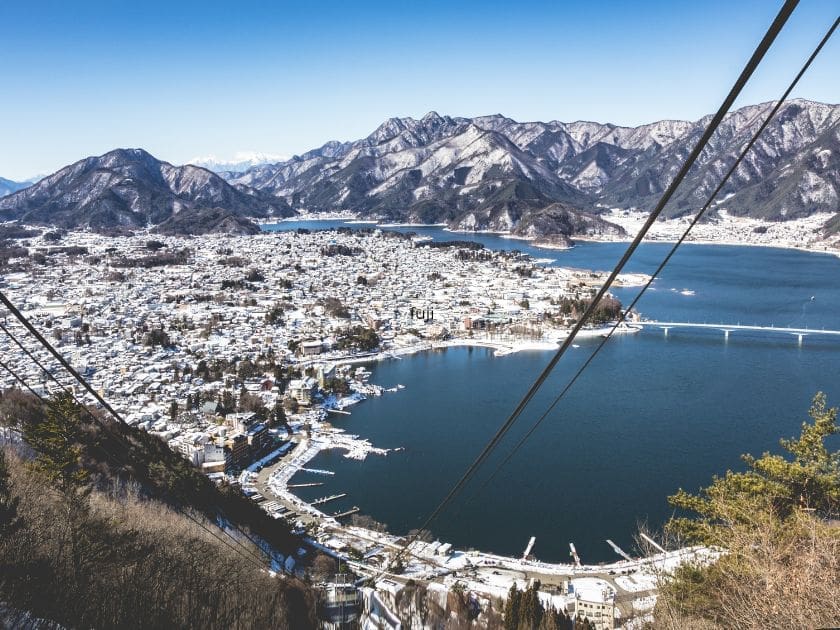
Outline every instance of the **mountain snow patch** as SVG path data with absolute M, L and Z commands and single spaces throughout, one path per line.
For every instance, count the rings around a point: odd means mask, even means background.
M 799 186 L 800 197 L 804 203 L 826 205 L 836 204 L 838 199 L 838 195 L 833 185 L 821 177 L 811 171 L 806 171 L 803 175 L 803 179 Z

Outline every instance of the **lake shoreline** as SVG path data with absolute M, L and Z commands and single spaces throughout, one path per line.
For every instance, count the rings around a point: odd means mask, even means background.
M 732 230 L 727 238 L 691 237 L 681 245 L 746 246 L 800 251 L 840 257 L 840 245 L 818 240 L 817 227 L 825 217 L 810 217 L 783 222 L 775 222 L 724 215 L 722 224 L 699 224 L 694 228 L 708 231 L 713 228 Z M 446 223 L 423 224 L 415 223 L 381 222 L 381 219 L 366 219 L 351 213 L 329 213 L 325 214 L 304 214 L 279 220 L 263 220 L 258 223 L 263 226 L 295 222 L 320 222 L 341 221 L 360 226 L 372 226 L 379 229 L 400 228 L 441 228 L 448 233 L 470 235 L 491 235 L 506 239 L 523 241 L 534 247 L 548 251 L 565 251 L 573 248 L 577 242 L 612 243 L 630 243 L 641 222 L 642 212 L 618 216 L 611 214 L 605 215 L 605 219 L 620 225 L 628 232 L 626 236 L 591 235 L 572 235 L 570 246 L 540 242 L 545 236 L 525 236 L 498 230 L 460 230 L 448 227 Z M 687 226 L 682 219 L 670 219 L 654 223 L 653 236 L 646 239 L 644 243 L 656 243 L 673 244 L 677 242 Z M 753 230 L 759 227 L 769 230 L 775 228 L 785 228 L 794 233 L 776 237 L 756 237 Z M 804 240 L 806 244 L 797 244 L 791 240 Z M 734 234 L 740 234 L 741 238 L 730 238 Z

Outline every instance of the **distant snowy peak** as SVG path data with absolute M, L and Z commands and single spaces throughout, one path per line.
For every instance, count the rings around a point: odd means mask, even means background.
M 229 159 L 221 158 L 211 154 L 206 156 L 193 158 L 187 163 L 205 168 L 217 173 L 242 173 L 253 167 L 281 162 L 290 159 L 288 155 L 269 153 L 242 151 L 234 154 L 233 158 Z
M 31 181 L 21 182 L 11 180 L 0 177 L 0 198 L 27 187 L 32 183 Z

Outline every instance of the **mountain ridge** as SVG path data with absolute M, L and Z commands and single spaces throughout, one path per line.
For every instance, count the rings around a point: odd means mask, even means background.
M 576 235 L 624 234 L 622 228 L 599 217 L 607 208 L 634 209 L 653 207 L 700 136 L 711 116 L 694 121 L 661 120 L 634 127 L 588 121 L 519 122 L 500 114 L 466 118 L 429 112 L 420 118 L 390 117 L 365 137 L 354 141 L 331 141 L 285 161 L 255 165 L 244 171 L 216 173 L 196 165 L 174 166 L 139 149 L 120 149 L 76 162 L 26 188 L 0 198 L 0 219 L 94 229 L 155 227 L 187 234 L 211 231 L 255 232 L 251 220 L 291 216 L 297 213 L 342 212 L 394 222 L 445 223 L 455 229 L 498 230 L 534 238 L 551 237 L 559 243 Z M 786 102 L 725 187 L 713 211 L 725 210 L 731 215 L 780 221 L 840 210 L 840 106 L 798 99 Z M 666 217 L 679 217 L 695 211 L 710 194 L 738 152 L 757 129 L 772 102 L 742 107 L 728 114 L 664 212 Z
M 333 141 L 281 163 L 250 169 L 228 181 L 284 197 L 294 209 L 312 211 L 348 211 L 393 221 L 446 222 L 456 228 L 515 230 L 522 216 L 560 202 L 574 212 L 596 216 L 604 207 L 633 208 L 650 206 L 658 199 L 708 123 L 709 115 L 696 121 L 664 120 L 633 127 L 587 121 L 518 122 L 500 114 L 470 118 L 443 116 L 433 111 L 419 118 L 388 118 L 366 137 L 353 142 Z M 840 179 L 837 155 L 840 151 L 840 106 L 796 99 L 785 104 L 722 192 L 727 202 L 718 206 L 732 214 L 780 221 L 821 212 L 836 212 Z M 772 103 L 760 103 L 731 111 L 666 211 L 667 217 L 681 216 L 697 208 L 713 189 L 736 153 L 755 131 Z M 540 194 L 520 196 L 512 183 L 526 184 Z M 499 201 L 497 191 L 506 188 L 515 192 Z
M 227 214 L 247 221 L 223 221 L 219 224 L 237 231 L 241 226 L 246 234 L 254 232 L 250 218 L 282 217 L 291 214 L 287 204 L 280 199 L 264 195 L 258 191 L 244 192 L 230 185 L 214 172 L 192 165 L 176 166 L 155 158 L 143 149 L 116 149 L 103 155 L 87 157 L 63 168 L 29 187 L 0 199 L 0 219 L 70 228 L 84 227 L 101 230 L 116 228 L 133 229 L 164 224 L 182 211 L 188 214 L 222 207 Z M 185 225 L 183 218 L 178 224 Z

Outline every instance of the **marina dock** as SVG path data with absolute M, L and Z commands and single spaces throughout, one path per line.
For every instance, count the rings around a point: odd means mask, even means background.
M 359 512 L 361 509 L 355 506 L 352 508 L 344 512 L 333 514 L 332 517 L 336 519 L 348 516 Z
M 305 468 L 301 467 L 299 471 L 306 472 L 315 474 L 326 475 L 334 475 L 336 474 L 332 471 L 317 469 Z
M 323 497 L 311 502 L 312 506 L 322 505 L 334 500 L 342 498 L 348 495 L 346 493 L 339 494 L 328 496 Z

